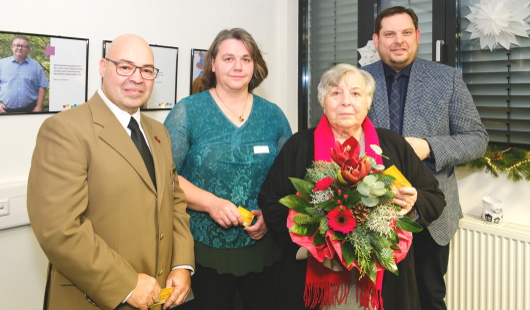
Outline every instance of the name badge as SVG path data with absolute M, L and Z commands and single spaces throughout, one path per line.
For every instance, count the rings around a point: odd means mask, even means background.
M 266 144 L 265 146 L 254 146 L 254 153 L 257 154 L 267 154 L 271 152 L 269 152 L 269 148 Z

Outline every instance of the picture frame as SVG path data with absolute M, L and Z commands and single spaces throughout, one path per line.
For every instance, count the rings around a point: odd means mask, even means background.
M 179 49 L 178 47 L 150 44 L 155 60 L 155 67 L 159 69 L 158 75 L 154 81 L 154 87 L 150 98 L 147 103 L 142 106 L 140 110 L 170 110 L 175 105 L 177 97 L 178 60 Z M 113 41 L 105 40 L 103 43 L 103 57 L 105 57 L 106 50 Z
M 55 113 L 75 107 L 87 101 L 88 67 L 89 39 L 42 34 L 5 31 L 0 31 L 0 100 L 3 104 L 0 115 L 9 115 L 49 113 Z M 14 71 L 17 77 L 22 73 L 24 82 L 20 88 L 20 79 L 14 80 Z M 13 44 L 15 37 L 23 37 L 16 42 L 28 42 L 28 44 Z M 44 88 L 44 98 L 40 91 Z M 13 89 L 22 89 L 22 91 L 17 91 Z M 18 61 L 19 65 L 15 66 Z
M 204 63 L 204 58 L 207 51 L 208 50 L 202 49 L 192 49 L 191 52 L 191 57 L 190 80 L 190 95 L 194 94 L 194 83 L 197 78 L 202 75 L 204 66 L 203 61 Z

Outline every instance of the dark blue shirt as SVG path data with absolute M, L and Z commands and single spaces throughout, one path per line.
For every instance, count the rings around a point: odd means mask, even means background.
M 403 119 L 406 97 L 408 86 L 412 63 L 399 72 L 403 75 L 399 78 L 400 96 L 400 102 L 401 110 L 400 108 L 401 113 L 400 118 L 399 133 L 402 134 L 403 123 Z M 388 102 L 390 102 L 391 91 L 392 87 L 393 77 L 397 73 L 387 65 L 383 62 L 384 73 L 386 80 L 387 90 Z

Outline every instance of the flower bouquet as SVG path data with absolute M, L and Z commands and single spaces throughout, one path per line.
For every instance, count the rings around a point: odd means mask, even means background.
M 352 136 L 342 144 L 335 142 L 335 147 L 331 151 L 332 162 L 316 161 L 307 171 L 305 179 L 289 178 L 297 191 L 296 195 L 288 195 L 279 201 L 290 209 L 288 223 L 291 237 L 295 243 L 307 248 L 314 258 L 321 262 L 327 258 L 331 259 L 335 257 L 350 271 L 354 266 L 360 271 L 360 278 L 367 276 L 375 285 L 377 272 L 386 269 L 397 275 L 398 271 L 396 263 L 404 258 L 410 246 L 411 232 L 418 232 L 422 230 L 421 226 L 407 216 L 398 216 L 397 213 L 401 208 L 392 202 L 394 196 L 393 185 L 397 178 L 384 172 L 384 166 L 377 163 L 374 158 L 367 156 L 359 158 L 360 150 L 358 143 Z M 377 145 L 371 145 L 376 154 L 381 155 L 382 151 Z

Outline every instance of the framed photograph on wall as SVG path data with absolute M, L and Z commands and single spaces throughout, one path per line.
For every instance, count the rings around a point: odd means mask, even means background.
M 153 91 L 149 100 L 145 105 L 141 107 L 141 110 L 169 110 L 175 105 L 177 96 L 177 84 L 178 62 L 178 47 L 156 45 L 150 44 L 155 58 L 155 67 L 159 69 L 159 72 L 155 80 Z M 106 49 L 112 42 L 106 39 L 103 43 L 103 57 L 104 57 Z
M 190 95 L 194 94 L 197 91 L 194 91 L 194 86 L 196 87 L 195 83 L 197 78 L 202 75 L 204 66 L 204 58 L 207 51 L 208 50 L 200 49 L 192 49 L 191 51 L 191 55 L 190 86 Z
M 39 34 L 0 31 L 0 115 L 32 113 L 54 113 L 75 107 L 87 101 L 88 59 L 89 39 Z

